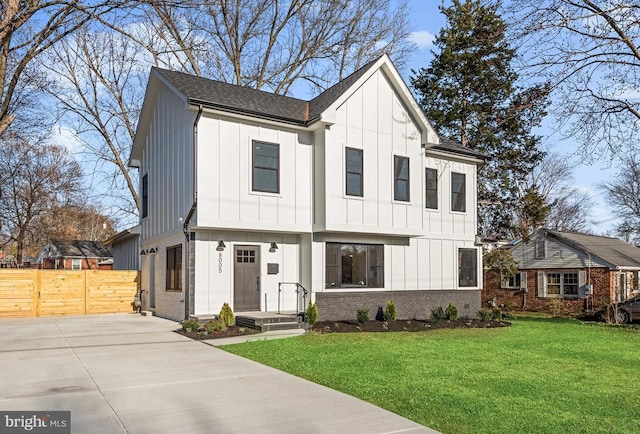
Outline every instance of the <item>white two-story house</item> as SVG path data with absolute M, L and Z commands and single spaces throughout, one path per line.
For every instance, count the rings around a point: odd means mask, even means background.
M 180 320 L 191 315 L 201 316 L 217 314 L 225 301 L 236 311 L 299 311 L 308 300 L 317 302 L 321 320 L 354 319 L 358 308 L 368 308 L 372 315 L 390 299 L 396 304 L 399 318 L 428 318 L 431 307 L 455 303 L 462 316 L 474 317 L 479 308 L 482 277 L 481 250 L 475 245 L 477 221 L 477 169 L 484 161 L 483 155 L 437 136 L 389 58 L 383 55 L 310 101 L 287 97 L 160 69 L 152 68 L 129 164 L 139 168 L 141 200 L 141 265 L 144 308 L 162 317 Z

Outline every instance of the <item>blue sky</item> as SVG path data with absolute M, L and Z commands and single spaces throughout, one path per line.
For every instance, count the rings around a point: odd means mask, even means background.
M 546 150 L 563 154 L 574 164 L 574 171 L 575 185 L 581 189 L 589 192 L 594 199 L 595 207 L 584 211 L 590 214 L 589 221 L 593 221 L 592 230 L 597 234 L 604 234 L 612 229 L 615 221 L 609 205 L 604 202 L 602 194 L 597 188 L 597 184 L 610 180 L 616 169 L 609 167 L 608 161 L 597 161 L 590 165 L 581 164 L 578 157 L 574 154 L 577 147 L 576 143 L 571 140 L 562 140 L 557 134 L 552 136 L 553 126 L 553 120 L 550 116 L 546 118 L 542 127 L 537 133 L 546 137 L 542 147 Z M 407 67 L 400 71 L 408 85 L 411 71 L 428 66 L 432 56 L 431 52 L 433 48 L 432 41 L 446 23 L 444 16 L 440 13 L 438 6 L 443 3 L 438 0 L 408 0 L 413 30 L 413 42 L 417 45 L 417 49 L 409 60 Z M 450 1 L 445 1 L 445 5 L 449 5 Z

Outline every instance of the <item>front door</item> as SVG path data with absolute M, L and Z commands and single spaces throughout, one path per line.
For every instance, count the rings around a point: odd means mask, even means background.
M 247 311 L 260 310 L 260 297 L 261 293 L 260 280 L 260 250 L 259 246 L 234 246 L 234 311 Z

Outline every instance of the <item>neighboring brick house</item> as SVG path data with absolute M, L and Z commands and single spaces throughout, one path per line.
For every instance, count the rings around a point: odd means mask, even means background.
M 112 259 L 112 255 L 111 250 L 97 241 L 74 240 L 72 241 L 52 241 L 45 246 L 38 257 L 38 261 L 43 269 L 62 269 L 71 270 L 94 269 L 112 269 L 112 264 L 108 264 L 108 260 Z
M 493 301 L 497 304 L 532 310 L 544 310 L 557 309 L 561 303 L 563 311 L 575 313 L 603 306 L 612 302 L 624 300 L 639 291 L 640 249 L 616 238 L 540 229 L 530 241 L 517 243 L 509 247 L 514 258 L 519 264 L 520 272 L 510 279 L 502 279 L 497 273 L 485 271 L 482 299 L 485 306 Z

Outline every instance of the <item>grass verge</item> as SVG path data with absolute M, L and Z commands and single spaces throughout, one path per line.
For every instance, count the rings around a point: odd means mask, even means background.
M 227 351 L 282 370 L 357 397 L 444 433 L 637 433 L 640 410 L 640 332 L 636 329 L 609 327 L 582 323 L 576 320 L 523 317 L 513 320 L 513 327 L 494 329 L 462 329 L 419 332 L 332 334 L 308 334 L 298 338 L 254 342 L 223 347 Z

